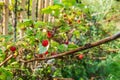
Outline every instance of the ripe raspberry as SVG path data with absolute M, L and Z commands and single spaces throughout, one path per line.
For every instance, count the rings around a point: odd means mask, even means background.
M 42 42 L 42 46 L 46 47 L 47 45 L 48 47 L 48 40 L 43 40 Z
M 13 53 L 14 52 L 16 51 L 16 47 L 15 46 L 11 46 L 10 49 Z
M 48 51 L 47 51 L 43 54 L 47 55 L 48 53 Z

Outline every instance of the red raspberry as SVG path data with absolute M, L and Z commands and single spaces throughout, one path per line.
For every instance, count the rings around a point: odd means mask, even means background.
M 50 38 L 52 37 L 52 32 L 48 31 L 47 33 L 47 37 Z
M 43 54 L 47 55 L 48 53 L 48 51 L 47 51 Z
M 42 46 L 46 47 L 47 45 L 48 47 L 48 40 L 43 40 L 42 42 Z
M 85 57 L 83 56 L 85 55 L 81 54 L 77 57 L 81 60 Z
M 13 53 L 14 52 L 16 51 L 16 47 L 15 46 L 11 46 L 10 49 Z

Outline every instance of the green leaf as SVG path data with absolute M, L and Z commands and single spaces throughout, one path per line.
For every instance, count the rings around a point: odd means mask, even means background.
M 69 44 L 68 47 L 69 50 L 73 49 L 78 48 L 78 46 L 74 44 Z
M 54 5 L 50 7 L 52 10 L 58 10 L 62 7 L 59 5 Z
M 2 49 L 0 49 L 0 55 L 2 53 Z
M 78 30 L 76 30 L 72 33 L 78 38 L 80 37 L 80 31 Z
M 19 66 L 20 66 L 18 62 L 15 61 L 11 63 L 10 66 L 12 67 L 19 68 Z
M 62 44 L 58 46 L 58 50 L 59 52 L 63 52 L 67 50 L 67 47 L 63 44 Z
M 62 2 L 63 2 L 65 6 L 72 6 L 76 4 L 76 0 L 62 0 Z
M 19 80 L 24 80 L 21 78 L 19 78 Z
M 90 27 L 79 25 L 81 26 L 76 27 L 81 31 L 86 32 L 89 28 Z
M 42 14 L 43 13 L 49 14 L 52 13 L 52 9 L 49 7 L 45 8 L 43 8 L 42 10 Z
M 0 74 L 1 72 L 0 77 L 0 79 L 5 80 L 12 80 L 12 73 L 5 68 L 0 68 Z
M 60 4 L 60 0 L 54 0 L 54 4 Z
M 33 21 L 30 19 L 23 19 L 23 25 L 25 25 L 27 27 L 31 26 L 32 23 L 33 25 Z
M 42 11 L 42 13 L 48 14 L 52 14 L 53 11 L 55 13 L 52 15 L 57 16 L 60 12 L 60 10 L 61 6 L 59 5 L 54 5 L 52 6 L 48 6 L 47 8 L 43 8 Z
M 47 23 L 40 21 L 36 21 L 38 22 L 34 22 L 35 28 L 37 28 L 41 26 L 45 26 L 46 24 Z
M 2 1 L 0 1 L 0 6 L 3 6 L 4 4 L 4 2 Z
M 70 30 L 72 28 L 69 26 L 61 26 L 60 29 L 61 32 L 66 32 Z
M 56 47 L 59 46 L 59 43 L 55 42 L 56 41 L 51 41 L 51 45 L 52 47 Z

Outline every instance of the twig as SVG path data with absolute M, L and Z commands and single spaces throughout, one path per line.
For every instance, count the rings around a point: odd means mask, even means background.
M 49 59 L 61 57 L 67 55 L 74 54 L 75 52 L 79 52 L 80 51 L 89 49 L 100 45 L 114 40 L 118 38 L 120 38 L 120 32 L 118 33 L 103 39 L 96 42 L 90 43 L 83 46 L 75 49 L 73 50 L 72 50 L 62 53 L 52 56 L 44 58 L 35 58 L 27 61 L 21 60 L 19 61 L 26 63 L 35 61 L 44 60 L 48 60 Z
M 12 55 L 9 56 L 9 57 L 4 60 L 4 61 L 0 63 L 0 67 L 8 61 L 14 56 Z

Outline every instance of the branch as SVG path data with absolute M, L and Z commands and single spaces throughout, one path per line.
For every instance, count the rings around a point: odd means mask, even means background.
M 3 62 L 0 63 L 0 67 L 8 61 L 14 56 L 12 55 L 10 55 L 10 56 L 6 58 Z
M 83 46 L 75 49 L 73 50 L 72 50 L 62 53 L 52 56 L 44 58 L 35 58 L 27 61 L 21 60 L 19 61 L 26 63 L 35 61 L 44 60 L 49 60 L 49 59 L 61 57 L 67 55 L 74 54 L 76 52 L 89 49 L 100 45 L 114 40 L 118 38 L 120 38 L 120 32 L 118 33 L 103 39 L 96 42 L 90 43 Z

